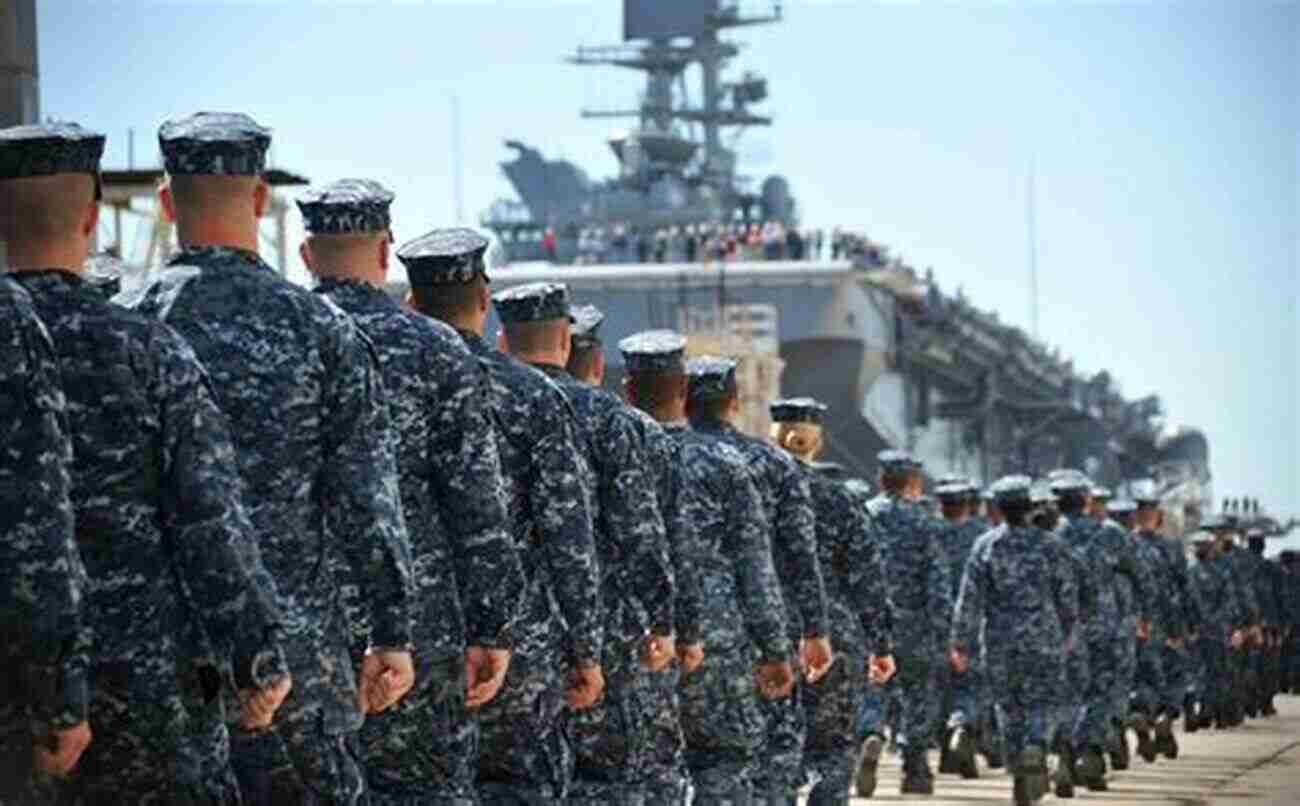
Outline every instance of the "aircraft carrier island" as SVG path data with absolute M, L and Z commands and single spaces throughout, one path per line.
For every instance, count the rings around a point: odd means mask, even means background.
M 740 47 L 722 36 L 727 30 L 780 21 L 781 5 L 713 0 L 624 0 L 624 43 L 578 50 L 570 62 L 641 71 L 647 80 L 636 109 L 583 112 L 591 118 L 630 117 L 634 125 L 610 142 L 619 173 L 595 182 L 581 168 L 513 140 L 506 143 L 515 156 L 501 166 L 519 196 L 494 203 L 481 222 L 498 236 L 499 267 L 492 273 L 495 288 L 542 280 L 566 282 L 575 298 L 605 309 L 608 385 L 619 386 L 621 359 L 615 347 L 621 337 L 646 328 L 674 328 L 688 334 L 693 354 L 722 353 L 740 357 L 746 427 L 753 433 L 767 432 L 766 401 L 781 395 L 812 395 L 830 404 L 830 459 L 872 479 L 876 453 L 886 447 L 906 447 L 923 459 L 932 476 L 954 471 L 986 482 L 1016 470 L 1038 475 L 1057 467 L 1077 467 L 1119 491 L 1128 480 L 1152 475 L 1162 485 L 1171 533 L 1193 527 L 1213 501 L 1206 439 L 1198 430 L 1166 424 L 1158 397 L 1125 400 L 1107 372 L 1083 375 L 1068 360 L 960 296 L 943 293 L 935 280 L 890 257 L 887 248 L 864 239 L 801 231 L 797 201 L 785 177 L 769 176 L 754 190 L 722 134 L 773 122 L 753 109 L 767 99 L 767 81 L 751 71 L 729 81 L 724 70 Z M 688 68 L 700 78 L 693 95 L 687 82 Z

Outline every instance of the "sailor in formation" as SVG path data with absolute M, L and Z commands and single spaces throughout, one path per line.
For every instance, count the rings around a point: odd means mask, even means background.
M 1078 470 L 1002 478 L 985 491 L 960 476 L 939 477 L 927 497 L 922 464 L 904 450 L 880 453 L 878 491 L 818 457 L 828 445 L 827 406 L 809 397 L 771 401 L 768 438 L 744 433 L 736 359 L 688 355 L 687 339 L 672 331 L 646 331 L 622 340 L 623 397 L 605 390 L 604 314 L 554 282 L 490 291 L 486 239 L 470 229 L 436 229 L 393 249 L 390 191 L 372 179 L 346 179 L 308 190 L 298 199 L 313 290 L 286 283 L 258 257 L 258 219 L 271 203 L 264 173 L 271 132 L 243 114 L 201 113 L 165 122 L 158 134 L 166 171 L 159 209 L 176 224 L 181 249 L 165 266 L 124 292 L 86 268 L 98 216 L 103 136 L 69 123 L 0 130 L 0 229 L 8 273 L 0 279 L 0 497 L 0 608 L 5 620 L 0 692 L 0 804 L 188 804 L 793 806 L 803 788 L 816 806 L 873 796 L 887 738 L 901 754 L 903 795 L 935 792 L 929 753 L 939 750 L 939 775 L 980 776 L 979 754 L 1011 775 L 1015 804 L 1107 786 L 1107 770 L 1129 767 L 1129 730 L 1146 762 L 1177 758 L 1176 720 L 1190 732 L 1274 715 L 1274 695 L 1300 689 L 1300 567 L 1295 554 L 1264 560 L 1265 540 L 1280 530 L 1245 502 L 1207 520 L 1190 564 L 1178 539 L 1167 535 L 1155 485 L 1133 482 L 1117 500 Z M 412 288 L 404 304 L 385 288 L 395 255 Z M 494 346 L 485 328 L 492 312 L 502 325 Z

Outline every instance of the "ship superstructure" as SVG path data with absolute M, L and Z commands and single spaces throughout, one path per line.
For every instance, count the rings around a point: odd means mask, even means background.
M 623 109 L 584 110 L 582 116 L 591 119 L 632 119 L 632 128 L 608 141 L 619 167 L 617 177 L 593 182 L 582 169 L 566 161 L 545 159 L 541 152 L 515 139 L 505 143 L 517 156 L 501 166 L 520 199 L 496 201 L 481 221 L 496 233 L 511 261 L 545 260 L 568 263 L 583 253 L 610 250 L 674 230 L 752 224 L 775 221 L 793 225 L 797 211 L 785 178 L 769 176 L 756 193 L 738 169 L 733 137 L 748 127 L 771 125 L 772 119 L 751 109 L 767 98 L 767 80 L 752 71 L 728 81 L 724 68 L 739 52 L 740 46 L 722 35 L 731 29 L 780 21 L 780 5 L 717 0 L 624 0 L 624 42 L 613 46 L 581 47 L 568 59 L 572 64 L 636 70 L 645 74 L 645 88 L 639 105 Z M 692 96 L 686 74 L 694 67 L 700 83 Z

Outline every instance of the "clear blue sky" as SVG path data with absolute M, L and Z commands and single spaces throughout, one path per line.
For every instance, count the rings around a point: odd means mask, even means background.
M 784 24 L 741 32 L 747 47 L 736 64 L 768 74 L 775 127 L 746 133 L 740 148 L 748 172 L 787 174 L 809 223 L 861 229 L 919 267 L 932 266 L 945 291 L 961 286 L 975 302 L 1029 328 L 1024 179 L 1031 156 L 1037 171 L 1041 335 L 1089 371 L 1108 368 L 1131 398 L 1159 392 L 1172 421 L 1200 426 L 1210 438 L 1217 496 L 1257 495 L 1275 512 L 1300 511 L 1300 442 L 1297 438 L 1297 300 L 1300 5 L 1233 0 L 1214 3 L 879 3 L 862 0 L 786 0 Z M 358 174 L 382 180 L 398 193 L 394 222 L 399 241 L 453 220 L 450 96 L 460 97 L 465 209 L 469 220 L 510 189 L 497 168 L 511 136 L 576 161 L 597 177 L 614 170 L 604 139 L 612 124 L 579 120 L 579 107 L 630 102 L 640 87 L 634 74 L 565 65 L 561 57 L 578 45 L 618 41 L 622 4 L 614 0 L 319 3 L 115 2 L 39 0 L 42 113 L 77 120 L 109 133 L 108 165 L 126 163 L 126 130 L 136 128 L 136 164 L 157 164 L 156 127 L 166 116 L 204 109 L 247 111 L 276 130 L 275 164 L 323 181 Z

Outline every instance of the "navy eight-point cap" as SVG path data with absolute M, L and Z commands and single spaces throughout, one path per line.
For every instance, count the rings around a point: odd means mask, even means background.
M 395 195 L 380 183 L 367 179 L 343 179 L 321 187 L 307 190 L 296 200 L 306 231 L 318 235 L 340 235 L 382 233 L 391 230 L 390 207 Z
M 599 335 L 599 329 L 605 318 L 603 312 L 594 305 L 586 304 L 569 305 L 569 315 L 572 322 L 571 337 L 572 346 L 576 349 L 586 349 L 600 346 L 602 342 Z
M 1062 469 L 1053 471 L 1048 476 L 1049 486 L 1052 492 L 1059 494 L 1067 493 L 1088 494 L 1092 488 L 1092 482 L 1081 472 L 1074 469 Z
M 652 330 L 635 334 L 619 341 L 619 349 L 623 357 L 627 372 L 684 371 L 684 357 L 687 340 L 679 333 L 669 330 Z
M 1028 476 L 1020 475 L 1009 475 L 998 480 L 991 486 L 991 492 L 996 502 L 1003 503 L 1018 501 L 1031 502 L 1032 481 Z
M 84 173 L 98 177 L 101 159 L 105 143 L 105 136 L 70 122 L 54 122 L 43 124 L 12 127 L 0 130 L 0 180 L 19 179 L 69 173 Z
M 771 402 L 769 406 L 770 416 L 774 422 L 785 423 L 806 423 L 820 425 L 829 407 L 813 398 L 805 397 L 798 398 L 782 399 Z
M 443 228 L 433 230 L 402 245 L 395 253 L 406 269 L 410 285 L 419 287 L 470 283 L 478 274 L 487 279 L 484 257 L 490 241 L 476 230 L 465 228 Z
M 203 175 L 258 176 L 265 172 L 266 153 L 271 141 L 271 131 L 243 113 L 200 112 L 184 118 L 168 120 L 159 128 L 158 137 L 166 171 L 172 175 Z
M 689 378 L 689 398 L 694 401 L 719 400 L 727 397 L 736 391 L 735 373 L 737 362 L 730 358 L 711 356 L 701 356 L 689 360 L 686 367 Z
M 493 295 L 493 303 L 498 316 L 504 324 L 525 323 L 569 318 L 568 293 L 567 286 L 561 283 L 536 282 L 512 287 Z
M 900 473 L 919 469 L 920 465 L 907 451 L 895 449 L 888 449 L 877 454 L 877 461 L 882 471 L 890 473 Z

